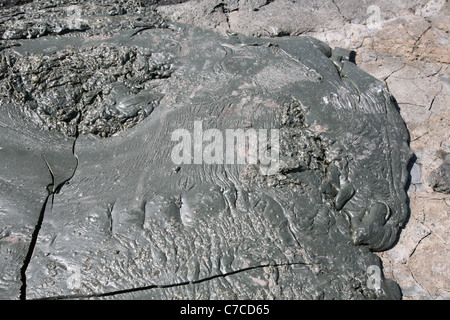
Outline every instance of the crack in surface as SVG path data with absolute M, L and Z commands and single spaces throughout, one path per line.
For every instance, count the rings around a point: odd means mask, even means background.
M 410 53 L 414 53 L 418 48 L 418 45 L 423 36 L 432 28 L 432 26 L 428 26 L 418 37 L 415 41 L 412 47 L 412 52 Z
M 33 300 L 55 300 L 74 299 L 78 299 L 99 298 L 118 295 L 123 294 L 144 291 L 154 289 L 164 289 L 195 284 L 198 284 L 209 281 L 219 278 L 225 278 L 236 274 L 253 270 L 261 268 L 272 267 L 277 268 L 285 266 L 289 266 L 300 265 L 307 266 L 312 264 L 300 262 L 293 262 L 291 263 L 267 264 L 250 267 L 245 268 L 233 271 L 227 273 L 215 275 L 201 279 L 193 281 L 186 281 L 178 283 L 173 284 L 157 285 L 151 285 L 140 287 L 119 290 L 102 293 L 86 294 L 65 295 L 49 297 L 38 298 Z
M 76 131 L 76 135 L 72 147 L 72 153 L 76 160 L 76 164 L 72 175 L 67 179 L 63 181 L 60 185 L 56 185 L 55 177 L 50 165 L 42 154 L 41 155 L 50 173 L 52 181 L 47 187 L 48 193 L 41 208 L 39 216 L 32 235 L 29 247 L 22 266 L 20 270 L 20 279 L 22 284 L 20 289 L 20 293 L 19 300 L 26 300 L 27 280 L 26 273 L 29 265 L 31 261 L 38 238 L 39 234 L 44 218 L 47 205 L 50 198 L 52 196 L 51 208 L 53 208 L 54 198 L 55 194 L 59 192 L 64 185 L 73 178 L 78 167 L 78 158 L 75 153 L 75 146 L 79 133 L 77 124 Z
M 441 82 L 440 87 L 440 88 L 439 92 L 436 93 L 433 98 L 428 109 L 429 110 L 431 110 L 435 101 L 435 100 L 440 93 L 441 95 L 442 89 L 443 91 L 443 86 Z
M 45 158 L 43 154 L 41 154 L 41 156 L 43 159 L 51 176 L 52 182 L 47 186 L 48 194 L 47 198 L 48 197 L 52 196 L 52 203 L 51 207 L 53 208 L 54 199 L 55 187 L 56 189 L 55 182 L 55 176 L 51 167 Z
M 400 71 L 408 65 L 406 63 L 402 63 L 404 64 L 399 68 L 391 72 L 388 76 L 384 77 L 383 81 L 384 81 L 386 85 L 387 87 L 387 80 L 396 73 Z
M 266 6 L 275 1 L 276 0 L 266 0 L 266 2 L 265 3 L 260 5 L 259 7 L 255 8 L 253 8 L 253 11 L 259 11 L 261 8 Z
M 332 0 L 332 2 L 337 9 L 338 12 L 344 20 L 346 23 L 348 20 L 341 11 L 340 7 L 336 4 L 335 0 Z
M 418 240 L 415 246 L 411 252 L 408 257 L 408 259 L 412 257 L 414 254 L 417 248 L 423 240 L 431 235 L 433 233 L 430 231 L 428 231 L 428 233 L 424 235 L 421 239 Z
M 26 300 L 26 272 L 29 265 L 31 261 L 32 256 L 42 224 L 44 217 L 45 209 L 51 193 L 49 193 L 44 201 L 43 205 L 40 212 L 35 228 L 33 232 L 31 241 L 24 262 L 20 271 L 20 276 L 22 285 L 20 289 L 20 300 Z

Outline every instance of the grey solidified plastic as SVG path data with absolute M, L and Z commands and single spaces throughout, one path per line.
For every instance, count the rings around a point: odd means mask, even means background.
M 406 192 L 407 165 L 411 155 L 407 130 L 384 84 L 359 69 L 352 61 L 353 52 L 332 48 L 310 37 L 253 38 L 231 33 L 226 38 L 194 27 L 167 22 L 131 1 L 124 4 L 81 2 L 75 7 L 68 2 L 50 10 L 44 1 L 37 1 L 21 14 L 27 28 L 6 20 L 2 35 L 1 101 L 2 117 L 20 126 L 1 125 L 2 149 L 1 181 L 8 187 L 2 190 L 1 242 L 9 277 L 2 274 L 1 298 L 17 298 L 21 289 L 23 298 L 140 298 L 250 299 L 263 298 L 294 299 L 330 299 L 401 298 L 397 284 L 380 274 L 380 287 L 374 289 L 368 270 L 372 265 L 381 268 L 380 259 L 371 252 L 392 247 L 407 216 Z M 263 175 L 259 164 L 174 164 L 170 155 L 175 144 L 170 135 L 180 127 L 193 133 L 194 121 L 202 121 L 203 129 L 280 129 L 280 166 L 269 175 Z M 14 191 L 16 179 L 23 179 L 24 198 Z M 79 23 L 67 23 L 71 11 L 82 13 Z M 20 218 L 21 206 L 32 208 L 26 218 Z M 24 141 L 30 129 L 34 142 Z M 4 12 L 13 18 L 16 9 Z M 33 18 L 29 12 L 41 8 Z M 36 156 L 39 150 L 46 150 L 42 157 Z M 14 231 L 23 224 L 27 230 Z M 34 155 L 31 165 L 25 159 Z

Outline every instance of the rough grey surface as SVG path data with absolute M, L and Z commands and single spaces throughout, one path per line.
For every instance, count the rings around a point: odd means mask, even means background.
M 404 299 L 450 299 L 449 237 L 450 195 L 432 190 L 428 177 L 445 162 L 441 155 L 450 152 L 450 109 L 448 103 L 450 96 L 450 43 L 449 39 L 450 13 L 450 4 L 448 0 L 421 0 L 399 1 L 374 0 L 368 1 L 330 0 L 313 1 L 285 0 L 266 1 L 251 0 L 194 0 L 186 4 L 159 7 L 157 11 L 170 19 L 200 26 L 222 34 L 228 29 L 248 35 L 309 35 L 321 40 L 333 47 L 337 46 L 357 51 L 356 62 L 360 68 L 385 83 L 397 101 L 411 137 L 410 146 L 415 155 L 411 173 L 411 183 L 408 191 L 411 215 L 394 248 L 380 253 L 386 275 L 400 284 Z
M 8 8 L 14 6 L 22 5 L 34 1 L 32 0 L 2 0 L 0 3 L 0 8 Z
M 108 5 L 99 7 L 95 10 L 89 6 L 80 6 L 72 5 L 53 9 L 51 15 L 36 12 L 33 4 L 23 14 L 11 19 L 5 16 L 1 39 L 7 40 L 40 38 L 47 35 L 62 35 L 68 33 L 83 32 L 83 39 L 79 36 L 66 42 L 64 47 L 59 47 L 59 42 L 67 40 L 51 38 L 45 46 L 40 45 L 36 46 L 32 41 L 20 45 L 16 52 L 2 51 L 1 62 L 2 90 L 5 94 L 1 102 L 5 104 L 13 100 L 41 127 L 62 132 L 70 137 L 82 133 L 93 133 L 106 137 L 134 125 L 151 113 L 159 98 L 157 94 L 150 94 L 151 80 L 170 77 L 171 71 L 171 62 L 170 58 L 137 48 L 103 42 L 84 47 L 79 51 L 74 52 L 71 47 L 96 36 L 105 37 L 117 30 L 128 28 L 136 30 L 161 27 L 162 20 L 152 14 L 146 15 L 134 13 L 140 7 Z M 109 17 L 109 21 L 102 21 L 99 16 Z M 127 12 L 127 19 L 119 18 Z M 11 45 L 8 41 L 5 46 Z
M 72 149 L 74 141 L 56 133 L 44 132 L 33 126 L 32 121 L 27 121 L 19 111 L 11 105 L 2 105 L 0 116 L 1 143 L 0 148 L 1 167 L 0 210 L 0 251 L 1 255 L 0 274 L 0 298 L 5 299 L 15 299 L 23 296 L 22 285 L 25 277 L 25 273 L 43 217 L 45 204 L 52 201 L 51 194 L 55 193 L 73 174 L 77 165 L 77 160 L 74 156 Z
M 5 20 L 2 47 L 3 65 L 1 83 L 7 89 L 2 97 L 2 136 L 10 136 L 11 146 L 2 147 L 2 180 L 11 188 L 26 166 L 34 169 L 38 178 L 23 182 L 27 191 L 41 192 L 40 206 L 28 215 L 28 230 L 18 229 L 15 216 L 19 210 L 13 202 L 2 204 L 2 250 L 10 276 L 2 278 L 2 298 L 239 298 L 324 299 L 399 298 L 401 293 L 395 283 L 382 277 L 381 290 L 373 290 L 368 284 L 368 267 L 381 267 L 380 259 L 370 251 L 385 250 L 394 244 L 407 216 L 405 187 L 408 179 L 407 166 L 411 153 L 407 144 L 408 134 L 394 102 L 383 83 L 357 69 L 350 51 L 330 48 L 320 41 L 307 37 L 255 38 L 231 33 L 225 36 L 190 26 L 165 22 L 157 15 L 131 1 L 119 6 L 115 0 L 96 4 L 81 1 L 75 8 L 71 2 L 58 2 L 58 6 L 49 6 L 43 0 L 24 7 L 25 12 L 5 11 L 4 15 L 23 15 L 30 24 L 23 25 Z M 170 134 L 180 127 L 192 131 L 195 120 L 202 121 L 203 129 L 279 129 L 281 133 L 281 165 L 272 175 L 262 175 L 259 165 L 174 165 L 170 157 L 174 144 Z M 31 155 L 28 142 L 20 136 L 24 121 L 35 139 L 34 148 L 45 150 L 49 143 L 44 139 L 56 139 L 47 153 L 30 165 L 13 160 Z M 42 20 L 47 22 L 45 33 L 34 35 Z M 35 195 L 20 202 L 27 206 L 36 206 Z M 6 192 L 5 198 L 17 199 L 13 192 Z M 26 16 L 40 9 L 38 16 Z M 83 15 L 71 20 L 78 11 Z

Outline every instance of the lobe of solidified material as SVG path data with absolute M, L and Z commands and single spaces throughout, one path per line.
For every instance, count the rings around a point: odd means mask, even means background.
M 0 50 L 0 249 L 0 298 L 16 298 L 21 287 L 27 298 L 47 298 L 248 299 L 380 299 L 401 297 L 396 283 L 383 278 L 380 260 L 372 251 L 385 250 L 394 244 L 407 215 L 406 193 L 407 165 L 411 155 L 406 128 L 384 84 L 357 68 L 352 51 L 332 48 L 311 37 L 254 38 L 232 33 L 224 37 L 195 27 L 169 22 L 134 1 L 59 1 L 57 7 L 44 0 L 3 13 L 9 18 L 2 24 Z M 265 161 L 255 161 L 249 145 L 264 132 L 274 134 Z M 58 184 L 49 203 L 41 204 L 48 196 L 47 187 Z M 212 149 L 213 136 L 224 145 Z M 174 149 L 183 153 L 174 161 Z M 190 141 L 180 144 L 180 136 Z

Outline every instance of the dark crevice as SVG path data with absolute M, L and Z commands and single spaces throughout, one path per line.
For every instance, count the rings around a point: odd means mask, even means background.
M 336 4 L 335 0 L 332 0 L 332 2 L 337 9 L 338 12 L 344 20 L 345 22 L 349 22 L 349 19 L 345 17 L 345 16 L 341 11 L 340 7 Z
M 431 110 L 435 101 L 438 96 L 442 91 L 443 90 L 443 86 L 441 83 L 441 86 L 439 92 L 436 93 L 431 102 L 429 108 L 428 106 L 428 110 Z
M 220 3 L 215 6 L 214 7 L 211 11 L 210 13 L 212 13 L 216 12 L 220 9 L 223 13 L 227 13 L 229 11 L 226 8 L 224 3 Z
M 296 173 L 301 173 L 307 170 L 307 169 L 303 168 L 305 167 L 300 166 L 295 168 L 289 169 L 282 169 L 281 172 L 283 175 L 295 174 Z
M 49 198 L 52 197 L 52 208 L 53 206 L 54 195 L 55 185 L 55 178 L 50 166 L 44 156 L 41 154 L 44 161 L 51 176 L 52 182 L 47 187 L 47 191 L 48 193 L 46 197 L 42 207 L 34 230 L 32 236 L 28 251 L 26 256 L 20 273 L 21 275 L 21 282 L 22 284 L 20 292 L 20 300 L 26 300 L 26 273 L 27 269 L 32 257 L 37 240 L 42 224 L 44 217 L 45 210 L 48 202 Z
M 34 1 L 32 0 L 2 0 L 0 4 L 0 8 L 5 9 L 10 8 L 16 6 L 20 6 Z
M 195 284 L 198 284 L 216 279 L 231 276 L 243 272 L 254 270 L 259 268 L 272 267 L 276 268 L 285 266 L 302 265 L 306 266 L 310 264 L 307 263 L 299 262 L 292 263 L 268 264 L 250 267 L 222 274 L 215 275 L 201 279 L 193 281 L 186 281 L 174 284 L 160 285 L 150 285 L 141 287 L 119 290 L 109 292 L 94 294 L 67 295 L 49 297 L 39 298 L 35 300 L 53 300 L 74 299 L 78 299 L 99 298 L 112 296 L 155 289 L 164 289 Z
M 418 49 L 418 45 L 423 36 L 432 28 L 432 26 L 428 26 L 419 36 L 415 41 L 412 47 L 413 48 L 412 52 L 413 52 Z M 408 30 L 407 28 L 406 30 Z
M 59 185 L 56 185 L 55 177 L 53 172 L 49 164 L 43 155 L 41 155 L 50 173 L 52 179 L 52 183 L 47 186 L 48 194 L 45 199 L 42 207 L 34 230 L 31 239 L 29 247 L 20 272 L 20 278 L 22 284 L 20 290 L 20 300 L 26 300 L 26 296 L 27 282 L 26 273 L 32 257 L 43 221 L 44 220 L 45 212 L 50 196 L 52 199 L 51 208 L 53 208 L 54 198 L 55 194 L 59 193 L 62 187 L 74 176 L 78 166 L 78 159 L 75 153 L 75 147 L 77 139 L 79 135 L 78 125 L 79 120 L 76 127 L 76 132 L 74 141 L 72 147 L 72 153 L 75 158 L 77 162 L 75 167 L 71 176 Z
M 22 267 L 20 271 L 21 280 L 22 284 L 20 291 L 20 300 L 26 300 L 26 272 L 32 257 L 37 240 L 42 224 L 47 203 L 52 193 L 49 193 L 46 198 L 41 209 L 37 223 L 33 232 L 32 237 L 29 248 Z

